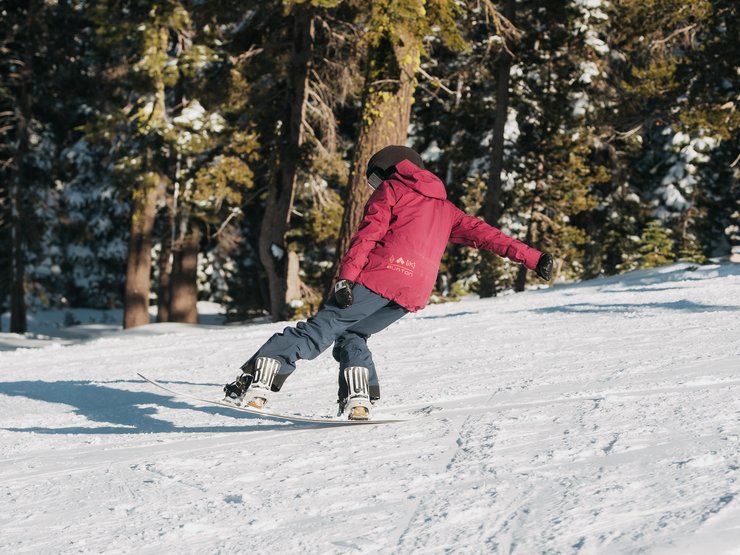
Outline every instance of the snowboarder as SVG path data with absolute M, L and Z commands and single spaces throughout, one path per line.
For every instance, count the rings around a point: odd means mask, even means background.
M 366 177 L 374 192 L 366 205 L 363 219 L 342 261 L 333 296 L 313 317 L 272 336 L 241 368 L 243 373 L 224 387 L 226 398 L 236 403 L 262 409 L 271 393 L 279 391 L 299 359 L 313 359 L 334 343 L 333 356 L 339 363 L 339 413 L 348 415 L 349 419 L 369 419 L 372 402 L 380 398 L 379 378 L 366 342 L 370 336 L 381 331 L 408 313 L 424 308 L 433 289 L 442 256 L 449 241 L 488 250 L 522 264 L 546 281 L 551 278 L 553 258 L 505 234 L 478 218 L 466 214 L 448 201 L 444 185 L 435 174 L 426 170 L 419 154 L 407 146 L 386 146 L 373 155 L 368 163 Z

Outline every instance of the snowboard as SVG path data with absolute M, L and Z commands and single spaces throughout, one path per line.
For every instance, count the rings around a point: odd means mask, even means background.
M 147 377 L 140 373 L 137 373 L 138 376 L 153 385 L 176 396 L 198 402 L 227 408 L 233 410 L 252 414 L 271 419 L 299 423 L 310 423 L 331 426 L 362 425 L 384 424 L 388 423 L 403 422 L 407 420 L 396 418 L 386 419 L 352 420 L 328 417 L 316 417 L 304 416 L 296 414 L 281 414 L 245 406 L 237 406 L 225 400 L 216 400 L 203 398 L 190 394 L 172 389 L 154 380 Z

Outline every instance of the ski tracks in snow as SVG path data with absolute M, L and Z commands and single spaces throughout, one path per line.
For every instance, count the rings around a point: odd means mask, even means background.
M 79 345 L 0 353 L 0 417 L 0 501 L 0 552 L 220 553 L 527 554 L 693 553 L 736 554 L 740 539 L 740 275 L 735 267 L 712 267 L 691 272 L 679 266 L 543 291 L 429 307 L 422 315 L 411 315 L 371 340 L 383 386 L 382 412 L 419 416 L 407 422 L 371 427 L 321 430 L 278 424 L 215 407 L 195 407 L 152 392 L 130 376 L 145 370 L 200 394 L 233 377 L 239 363 L 282 324 L 211 330 L 177 328 L 166 334 L 127 333 Z M 329 353 L 303 365 L 274 403 L 275 409 L 327 413 L 336 392 L 336 366 Z

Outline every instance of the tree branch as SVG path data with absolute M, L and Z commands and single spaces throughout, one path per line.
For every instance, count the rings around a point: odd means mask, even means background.
M 422 68 L 418 66 L 417 71 L 423 76 L 431 83 L 444 91 L 452 96 L 456 96 L 456 92 L 450 89 L 442 83 L 440 79 L 431 75 Z

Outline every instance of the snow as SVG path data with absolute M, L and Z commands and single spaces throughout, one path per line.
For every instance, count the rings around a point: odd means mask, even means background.
M 670 217 L 671 211 L 680 212 L 689 209 L 693 203 L 689 198 L 694 191 L 694 187 L 699 181 L 697 174 L 700 165 L 708 161 L 709 157 L 705 152 L 714 148 L 718 143 L 715 138 L 707 136 L 692 137 L 684 132 L 675 132 L 666 146 L 666 150 L 676 152 L 668 160 L 672 163 L 661 180 L 660 186 L 656 190 L 657 197 L 662 199 L 663 205 L 655 211 L 653 215 L 662 214 L 664 218 Z
M 737 554 L 740 546 L 740 265 L 678 265 L 489 299 L 467 298 L 412 314 L 371 339 L 384 391 L 377 416 L 414 416 L 410 422 L 373 427 L 326 429 L 275 422 L 211 406 L 198 406 L 155 390 L 136 376 L 139 371 L 182 391 L 218 397 L 220 388 L 261 343 L 285 325 L 270 323 L 221 327 L 159 324 L 95 335 L 94 325 L 83 326 L 91 335 L 71 345 L 51 337 L 42 349 L 10 349 L 21 336 L 0 335 L 6 351 L 0 352 L 0 497 L 1 553 L 219 553 L 251 551 L 269 553 L 690 553 Z M 275 410 L 327 415 L 334 409 L 336 368 L 329 352 L 303 364 L 271 403 Z
M 587 61 L 580 64 L 581 74 L 578 80 L 583 83 L 590 84 L 593 82 L 593 78 L 600 75 L 600 71 L 598 67 L 595 63 L 591 61 Z
M 665 205 L 675 210 L 687 210 L 691 205 L 682 194 L 680 190 L 676 186 L 671 183 L 662 185 L 657 189 L 658 193 L 662 198 Z
M 425 150 L 420 155 L 423 160 L 428 163 L 435 162 L 439 160 L 443 153 L 444 152 L 440 149 L 436 140 L 433 140 Z
M 54 310 L 30 310 L 27 315 L 27 326 L 30 333 L 23 335 L 0 333 L 0 351 L 21 347 L 26 348 L 67 345 L 109 336 L 129 334 L 139 330 L 120 331 L 124 312 L 120 309 L 106 309 L 70 308 Z M 198 301 L 197 308 L 200 323 L 206 326 L 222 325 L 226 319 L 223 306 L 207 301 Z M 174 324 L 157 324 L 143 328 L 150 334 L 164 333 L 162 330 L 169 329 Z M 9 329 L 10 313 L 6 312 L 0 316 L 0 330 Z M 155 321 L 157 308 L 153 305 L 150 309 L 150 323 Z M 0 358 L 0 376 L 4 367 Z
M 573 118 L 581 118 L 585 116 L 590 110 L 591 104 L 590 100 L 585 92 L 581 91 L 577 91 L 570 94 L 573 103 L 572 114 Z
M 599 55 L 604 56 L 609 54 L 610 49 L 607 43 L 600 39 L 596 33 L 592 30 L 588 30 L 586 34 L 586 38 L 585 43 L 589 46 Z M 606 19 L 606 17 L 600 17 L 600 19 Z
M 604 0 L 576 0 L 574 3 L 585 8 L 594 9 L 605 7 L 605 3 Z
M 504 138 L 507 145 L 512 145 L 516 143 L 520 135 L 520 128 L 517 120 L 518 112 L 516 109 L 510 108 L 507 114 L 507 119 L 504 130 Z
M 198 100 L 192 100 L 183 108 L 181 114 L 173 118 L 173 122 L 179 125 L 185 126 L 189 126 L 196 131 L 200 130 L 203 126 L 203 119 L 205 115 L 205 110 L 199 102 Z
M 285 254 L 285 250 L 276 244 L 274 242 L 270 247 L 271 252 L 272 256 L 278 260 L 281 260 Z

